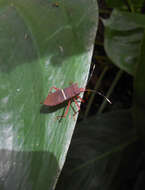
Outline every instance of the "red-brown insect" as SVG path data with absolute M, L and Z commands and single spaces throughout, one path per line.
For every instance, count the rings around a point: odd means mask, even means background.
M 77 101 L 78 98 L 81 102 L 84 102 L 84 100 L 78 95 L 82 92 L 88 91 L 95 92 L 97 91 L 83 88 L 79 88 L 77 83 L 73 83 L 72 85 L 64 89 L 60 89 L 55 87 L 51 87 L 50 90 L 51 92 L 53 88 L 54 89 L 57 90 L 54 93 L 50 92 L 45 100 L 43 104 L 46 106 L 50 106 L 51 107 L 56 106 L 62 104 L 66 102 L 68 102 L 67 108 L 66 111 L 63 116 L 57 116 L 60 117 L 66 117 L 67 114 L 69 110 L 70 105 L 75 113 L 76 115 L 77 111 L 76 113 L 71 105 L 71 104 L 73 100 L 76 105 L 78 109 L 79 112 L 80 108 L 80 107 Z M 97 92 L 98 94 L 102 96 L 111 104 L 110 100 L 101 93 L 99 92 Z
M 82 98 L 78 95 L 82 92 L 87 91 L 83 88 L 79 88 L 77 83 L 73 83 L 72 85 L 64 89 L 60 89 L 55 87 L 50 88 L 50 92 L 53 89 L 57 90 L 53 93 L 49 93 L 43 104 L 47 106 L 56 106 L 62 104 L 66 102 L 68 102 L 67 108 L 66 111 L 63 116 L 57 116 L 60 117 L 66 117 L 67 114 L 69 110 L 70 105 L 71 107 L 71 103 L 73 100 L 78 108 L 78 112 L 80 109 L 80 107 L 77 101 L 78 98 L 81 102 L 84 102 Z

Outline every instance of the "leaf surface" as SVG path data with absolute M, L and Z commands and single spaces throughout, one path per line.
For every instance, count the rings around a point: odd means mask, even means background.
M 145 31 L 142 39 L 140 55 L 137 64 L 137 69 L 135 78 L 134 83 L 134 99 L 133 97 L 134 105 L 133 110 L 134 122 L 136 129 L 139 135 L 143 137 L 143 141 L 144 140 L 145 132 L 145 120 L 144 116 L 145 112 L 145 100 L 144 96 L 145 92 Z
M 125 71 L 132 75 L 136 74 L 135 73 L 137 61 L 140 51 L 141 42 L 145 27 L 145 15 L 120 11 L 115 9 L 109 19 L 104 21 L 105 27 L 105 49 L 107 54 L 114 64 Z
M 56 120 L 56 116 L 63 114 L 63 108 L 49 113 L 47 109 L 45 111 L 40 103 L 43 102 L 47 95 L 50 87 L 55 86 L 59 88 L 68 87 L 70 82 L 77 82 L 80 87 L 85 87 L 89 71 L 94 42 L 98 21 L 98 10 L 96 0 L 85 0 L 62 0 L 57 2 L 50 0 L 1 0 L 0 3 L 0 189 L 5 190 L 13 189 L 18 190 L 28 189 L 26 190 L 54 189 L 56 182 L 64 163 L 66 155 L 72 136 L 77 117 L 75 119 L 71 118 L 62 119 L 60 122 Z M 70 110 L 69 115 L 74 114 Z

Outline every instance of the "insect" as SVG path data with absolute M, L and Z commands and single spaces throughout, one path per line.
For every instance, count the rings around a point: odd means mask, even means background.
M 70 86 L 64 89 L 60 89 L 55 87 L 54 86 L 50 88 L 50 92 L 46 98 L 43 104 L 43 105 L 51 107 L 55 106 L 68 102 L 68 104 L 65 112 L 63 116 L 56 116 L 59 117 L 66 117 L 67 114 L 69 110 L 70 106 L 71 106 L 76 115 L 77 111 L 76 113 L 71 105 L 72 102 L 74 102 L 78 109 L 79 112 L 80 108 L 80 107 L 77 101 L 78 99 L 82 102 L 84 102 L 84 100 L 78 95 L 81 93 L 87 91 L 95 92 L 97 91 L 83 88 L 79 88 L 77 83 L 72 83 Z M 100 93 L 98 93 L 107 99 L 107 101 L 111 102 L 105 97 L 105 96 Z M 52 93 L 52 89 L 55 89 L 56 91 Z
M 57 116 L 60 117 L 66 117 L 67 114 L 71 105 L 72 101 L 73 103 L 73 100 L 76 105 L 78 109 L 79 112 L 80 108 L 80 107 L 77 101 L 78 98 L 81 102 L 85 102 L 84 101 L 79 95 L 81 92 L 85 92 L 86 91 L 85 88 L 79 88 L 77 83 L 74 83 L 68 87 L 64 89 L 60 89 L 55 87 L 51 87 L 50 90 L 51 92 L 53 88 L 54 89 L 56 90 L 56 91 L 52 93 L 52 92 L 49 93 L 43 104 L 46 106 L 56 106 L 62 104 L 66 102 L 68 102 L 68 104 L 65 112 L 63 116 Z M 74 109 L 73 110 L 74 112 Z

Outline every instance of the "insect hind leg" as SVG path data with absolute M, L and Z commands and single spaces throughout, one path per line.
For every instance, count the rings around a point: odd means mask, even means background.
M 79 101 L 84 103 L 86 101 L 84 100 L 79 96 L 77 96 L 77 99 L 81 100 Z
M 64 114 L 65 115 L 59 116 L 56 117 L 58 118 L 62 118 L 67 116 L 71 103 L 71 100 L 69 100 L 66 110 Z
M 78 109 L 78 113 L 80 109 L 80 107 L 76 99 L 74 98 L 73 97 L 74 102 L 76 105 Z

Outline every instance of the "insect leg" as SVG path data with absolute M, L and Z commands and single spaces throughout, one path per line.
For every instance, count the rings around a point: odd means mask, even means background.
M 56 117 L 59 118 L 66 117 L 66 116 L 68 113 L 70 107 L 71 101 L 70 99 L 69 101 L 66 109 L 66 112 L 63 114 L 65 115 L 59 116 Z
M 66 112 L 65 112 L 63 117 L 67 117 L 66 116 L 68 112 L 70 107 L 71 101 L 69 100 L 66 110 Z
M 73 99 L 75 103 L 78 108 L 78 112 L 80 109 L 80 107 L 78 103 L 74 97 Z
M 77 96 L 77 99 L 81 99 L 79 100 L 84 103 L 85 101 L 79 96 Z
M 65 111 L 65 107 L 64 107 L 62 116 L 58 116 L 56 117 L 57 119 L 60 118 L 59 122 L 61 122 L 62 119 Z
M 71 104 L 70 105 L 74 113 L 74 117 L 77 113 L 77 112 Z

